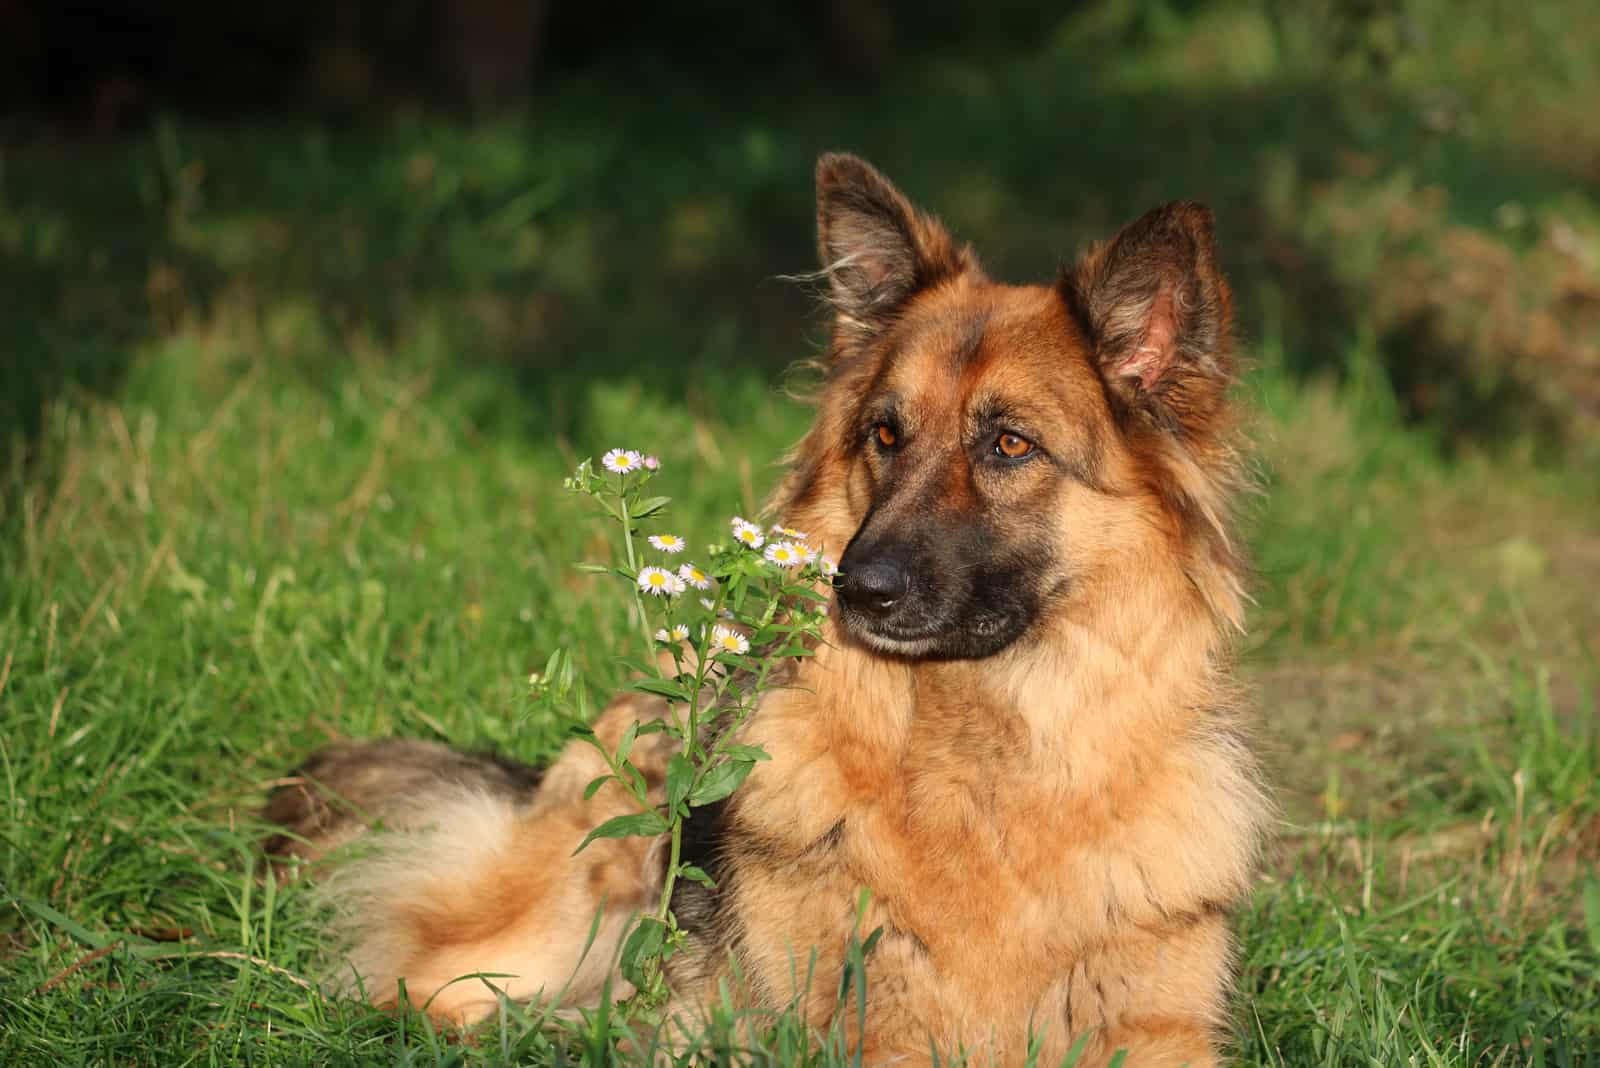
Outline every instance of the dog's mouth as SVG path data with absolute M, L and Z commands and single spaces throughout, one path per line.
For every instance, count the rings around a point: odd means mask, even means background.
M 836 600 L 836 614 L 846 635 L 874 653 L 904 659 L 979 659 L 996 654 L 1014 642 L 1026 629 L 1026 620 L 1014 614 L 988 611 L 959 614 L 948 620 L 908 620 L 895 617 L 881 618 L 851 608 L 848 603 Z
M 850 609 L 846 606 L 841 614 L 841 619 L 847 632 L 872 649 L 890 654 L 911 657 L 919 656 L 940 643 L 947 635 L 946 629 L 939 627 L 909 627 L 889 621 L 878 620 Z

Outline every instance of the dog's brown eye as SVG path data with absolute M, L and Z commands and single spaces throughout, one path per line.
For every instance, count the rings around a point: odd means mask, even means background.
M 893 430 L 886 424 L 880 424 L 876 428 L 876 437 L 880 445 L 886 448 L 893 447 L 897 442 L 897 437 Z
M 1034 447 L 1031 442 L 1015 434 L 1003 433 L 998 438 L 995 445 L 996 453 L 1008 459 L 1019 459 L 1031 453 Z

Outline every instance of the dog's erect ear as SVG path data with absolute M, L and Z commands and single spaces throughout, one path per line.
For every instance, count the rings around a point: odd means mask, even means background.
M 1092 340 L 1103 378 L 1129 408 L 1170 429 L 1197 434 L 1209 427 L 1223 404 L 1231 373 L 1231 294 L 1216 262 L 1212 215 L 1206 207 L 1190 202 L 1175 202 L 1147 213 L 1106 243 L 1092 249 L 1071 273 L 1062 276 L 1060 290 Z
M 830 301 L 837 315 L 836 335 L 843 341 L 860 341 L 886 326 L 914 293 L 977 267 L 969 251 L 957 247 L 939 221 L 916 210 L 892 183 L 865 161 L 847 154 L 827 154 L 819 158 L 816 170 L 819 251 L 823 276 L 828 280 Z

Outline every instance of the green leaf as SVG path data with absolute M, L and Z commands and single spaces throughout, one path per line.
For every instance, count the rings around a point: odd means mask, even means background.
M 1095 1035 L 1095 1030 L 1087 1030 L 1073 1044 L 1059 1068 L 1076 1068 L 1084 1053 L 1090 1041 Z
M 731 759 L 746 761 L 769 761 L 771 757 L 764 749 L 757 745 L 737 744 L 730 744 L 723 751 L 725 755 Z
M 637 680 L 630 684 L 630 688 L 639 692 L 660 696 L 682 703 L 689 701 L 689 695 L 685 687 L 666 679 L 658 679 L 646 678 Z
M 1586 883 L 1583 894 L 1583 908 L 1589 941 L 1596 953 L 1600 953 L 1600 880 L 1591 879 Z
M 680 865 L 679 872 L 680 877 L 684 878 L 715 890 L 716 884 L 707 873 L 697 866 L 689 864 Z
M 584 800 L 590 800 L 597 793 L 599 789 L 615 776 L 608 773 L 597 777 L 589 782 L 585 788 L 583 795 Z
M 754 766 L 754 761 L 734 759 L 715 766 L 708 771 L 690 795 L 689 804 L 697 808 L 728 796 L 744 781 Z
M 669 813 L 677 810 L 678 806 L 688 794 L 694 781 L 695 769 L 689 760 L 680 753 L 672 756 L 668 765 L 666 783 L 667 809 Z
M 627 773 L 629 787 L 636 798 L 645 804 L 648 793 L 647 783 L 639 769 L 629 761 L 622 765 L 623 771 Z
M 635 720 L 624 731 L 619 741 L 615 755 L 616 761 L 620 763 L 627 760 L 635 741 L 639 725 Z
M 665 941 L 666 927 L 662 922 L 654 917 L 644 917 L 630 934 L 624 944 L 620 958 L 620 969 L 625 978 L 635 986 L 642 989 L 646 986 L 645 968 L 649 962 L 659 956 Z
M 662 496 L 647 499 L 636 503 L 630 512 L 632 518 L 639 519 L 651 516 L 659 512 L 669 504 L 671 498 Z
M 24 897 L 19 897 L 14 899 L 20 905 L 36 914 L 40 918 L 59 928 L 79 941 L 96 949 L 101 949 L 117 940 L 117 936 L 99 933 L 91 931 L 44 902 Z
M 593 840 L 603 838 L 622 838 L 636 836 L 653 836 L 665 832 L 667 828 L 659 813 L 653 811 L 612 817 L 590 832 L 573 854 L 583 851 Z
M 553 692 L 559 697 L 563 697 L 571 690 L 575 675 L 575 668 L 570 654 L 564 648 L 557 648 L 550 654 L 545 666 L 544 675 Z

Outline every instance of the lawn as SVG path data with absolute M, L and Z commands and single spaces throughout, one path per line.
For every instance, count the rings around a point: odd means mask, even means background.
M 674 525 L 698 545 L 759 504 L 809 417 L 788 366 L 816 353 L 825 326 L 804 289 L 776 278 L 812 267 L 810 164 L 819 149 L 846 147 L 874 159 L 1009 278 L 1035 278 L 1159 200 L 1185 195 L 1213 203 L 1239 301 L 1261 493 L 1247 510 L 1258 580 L 1243 660 L 1283 817 L 1260 888 L 1244 914 L 1234 1049 L 1244 1065 L 1600 1065 L 1600 230 L 1599 17 L 1574 1 L 1516 11 L 1417 2 L 1365 20 L 1246 4 L 1088 5 L 1034 44 L 910 60 L 872 88 L 694 87 L 648 70 L 569 74 L 527 114 L 476 124 L 403 113 L 352 127 L 305 120 L 206 126 L 171 118 L 116 142 L 36 141 L 0 159 L 0 854 L 0 1064 L 564 1063 L 605 1059 L 608 1022 L 549 1028 L 514 1007 L 467 1042 L 317 992 L 328 954 L 304 889 L 256 881 L 254 813 L 272 781 L 329 738 L 407 735 L 545 760 L 562 742 L 558 723 L 531 712 L 526 679 L 555 648 L 570 648 L 595 699 L 619 684 L 625 601 L 569 565 L 603 551 L 597 529 L 560 485 L 578 460 L 619 444 L 659 453 Z M 799 1058 L 804 1038 L 786 1024 L 761 1040 L 774 1059 Z

